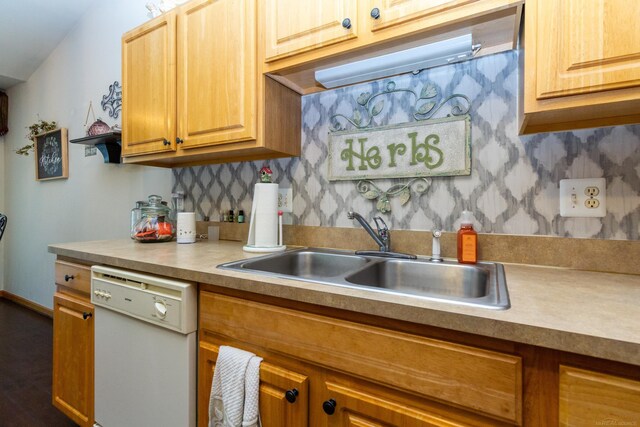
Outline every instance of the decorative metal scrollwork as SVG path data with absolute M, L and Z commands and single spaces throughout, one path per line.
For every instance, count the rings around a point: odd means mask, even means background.
M 425 178 L 415 178 L 404 184 L 397 184 L 392 186 L 386 190 L 381 189 L 369 180 L 362 180 L 358 182 L 356 187 L 358 192 L 366 198 L 370 200 L 377 200 L 376 206 L 377 210 L 383 213 L 391 212 L 389 198 L 398 196 L 402 206 L 408 203 L 411 198 L 411 191 L 421 194 L 427 191 L 432 180 Z
M 109 86 L 109 92 L 107 95 L 103 95 L 102 99 L 101 104 L 103 111 L 107 111 L 109 116 L 113 118 L 118 118 L 120 112 L 122 107 L 122 88 L 119 82 L 115 81 L 112 85 Z
M 357 129 L 363 129 L 372 126 L 374 117 L 379 115 L 384 109 L 385 105 L 385 99 L 380 97 L 396 93 L 405 93 L 411 95 L 415 100 L 413 104 L 414 111 L 413 116 L 416 121 L 421 121 L 435 118 L 437 112 L 450 102 L 452 102 L 450 113 L 446 116 L 461 116 L 466 114 L 470 111 L 471 104 L 470 100 L 465 95 L 459 94 L 454 94 L 437 103 L 438 92 L 437 87 L 431 83 L 424 86 L 419 94 L 410 89 L 402 88 L 396 88 L 396 83 L 389 80 L 384 91 L 373 95 L 368 92 L 361 93 L 356 99 L 358 106 L 354 111 L 352 117 L 348 117 L 342 114 L 336 114 L 331 117 L 331 131 L 342 131 L 347 129 L 342 124 L 339 119 L 343 120 L 350 124 Z M 460 101 L 464 100 L 464 106 Z

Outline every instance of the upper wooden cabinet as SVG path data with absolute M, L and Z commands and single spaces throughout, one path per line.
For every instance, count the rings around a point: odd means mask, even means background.
M 176 69 L 175 65 L 176 49 L 175 39 L 176 13 L 172 11 L 126 34 L 122 40 L 122 75 L 127 95 L 123 97 L 123 143 L 122 156 L 175 150 L 176 124 Z
M 266 60 L 270 61 L 352 38 L 357 37 L 357 12 L 358 0 L 340 0 L 320 2 L 316 0 L 301 0 L 297 1 L 285 0 L 266 0 L 265 5 L 268 25 L 265 26 L 266 49 Z
M 628 24 L 630 16 L 640 16 L 640 2 L 633 0 L 578 0 L 548 1 L 530 0 L 526 8 L 524 78 L 523 85 L 524 95 L 521 133 L 530 133 L 612 125 L 640 122 L 640 32 Z
M 256 0 L 193 0 L 127 33 L 122 38 L 123 66 L 123 162 L 165 166 L 210 163 L 295 156 L 300 154 L 300 96 L 262 75 L 258 66 L 256 34 Z
M 225 143 L 242 140 L 256 139 L 256 84 L 257 80 L 255 35 L 256 27 L 254 1 L 223 0 L 199 0 L 187 3 L 178 15 L 178 136 L 181 140 L 182 148 L 194 147 Z
M 517 41 L 523 0 L 334 0 L 326 2 L 287 0 L 266 0 L 259 18 L 264 32 L 265 71 L 300 93 L 310 93 L 324 88 L 314 81 L 314 70 L 377 55 L 471 33 L 475 44 L 482 45 L 479 55 L 515 48 Z

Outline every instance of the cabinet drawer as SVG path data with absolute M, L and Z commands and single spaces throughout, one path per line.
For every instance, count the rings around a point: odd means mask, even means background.
M 89 266 L 62 261 L 55 261 L 55 281 L 57 285 L 64 286 L 90 295 L 90 285 L 91 271 Z
M 415 395 L 424 396 L 462 407 L 517 424 L 521 424 L 522 400 L 522 363 L 519 357 L 385 329 L 211 293 L 202 291 L 200 298 L 200 324 L 201 334 L 211 333 L 241 341 L 273 351 L 281 352 L 293 357 L 335 370 L 359 376 L 381 384 L 405 390 Z

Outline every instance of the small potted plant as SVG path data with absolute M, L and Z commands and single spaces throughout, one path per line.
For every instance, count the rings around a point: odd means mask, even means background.
M 40 119 L 37 122 L 27 127 L 29 132 L 25 136 L 28 140 L 32 141 L 31 144 L 26 145 L 16 151 L 17 154 L 22 155 L 28 156 L 30 151 L 33 150 L 34 146 L 35 136 L 47 132 L 57 129 L 58 123 L 55 121 L 48 122 Z

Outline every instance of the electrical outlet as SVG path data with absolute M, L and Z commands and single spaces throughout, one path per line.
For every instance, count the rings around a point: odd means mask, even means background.
M 278 209 L 284 212 L 292 212 L 293 204 L 292 206 L 293 195 L 292 188 L 279 188 L 278 191 Z
M 560 181 L 560 213 L 562 217 L 602 217 L 606 216 L 606 180 L 603 178 L 590 178 L 588 179 L 566 179 Z

